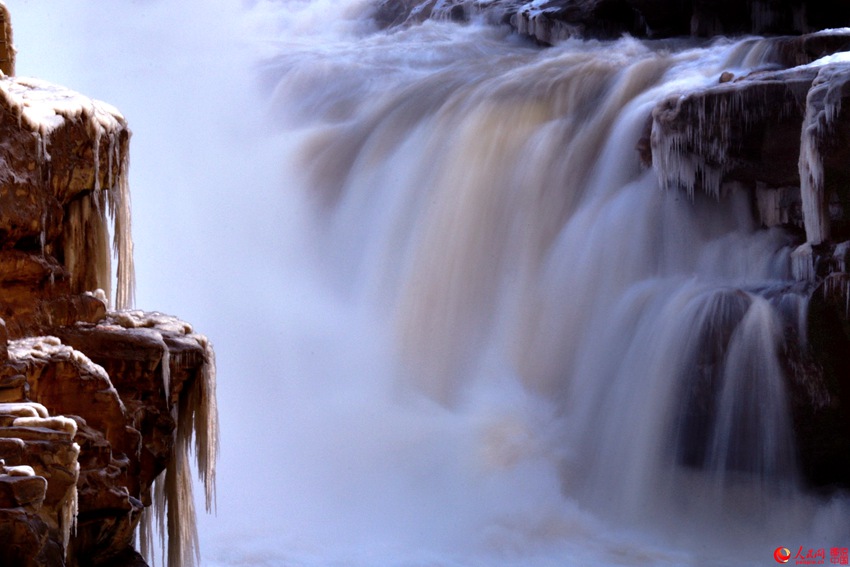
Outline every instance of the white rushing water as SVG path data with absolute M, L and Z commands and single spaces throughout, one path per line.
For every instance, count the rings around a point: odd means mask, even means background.
M 236 2 L 9 2 L 20 52 L 18 69 L 116 104 L 134 128 L 131 169 L 139 307 L 173 312 L 212 338 L 217 350 L 222 437 L 217 516 L 199 518 L 204 565 L 332 566 L 770 565 L 775 548 L 845 548 L 850 542 L 847 499 L 820 500 L 801 492 L 780 354 L 784 324 L 793 324 L 805 304 L 789 288 L 791 240 L 783 232 L 756 229 L 747 198 L 732 194 L 716 199 L 661 189 L 656 172 L 642 168 L 635 149 L 653 104 L 667 94 L 718 81 L 720 73 L 754 64 L 754 42 L 678 49 L 625 39 L 613 43 L 571 42 L 543 51 L 494 28 L 433 22 L 389 33 L 373 30 L 365 3 L 339 0 Z

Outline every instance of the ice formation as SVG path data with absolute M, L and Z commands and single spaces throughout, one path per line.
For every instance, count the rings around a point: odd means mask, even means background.
M 805 243 L 796 248 L 791 255 L 791 261 L 792 275 L 797 281 L 806 282 L 814 282 L 816 277 L 814 266 L 813 250 L 810 243 Z
M 49 168 L 51 159 L 48 148 L 51 135 L 67 121 L 83 121 L 90 137 L 94 142 L 94 184 L 90 192 L 71 202 L 67 209 L 68 220 L 65 224 L 64 255 L 75 288 L 111 290 L 111 257 L 107 217 L 112 219 L 113 240 L 112 247 L 117 260 L 117 279 L 113 303 L 116 308 L 123 309 L 132 306 L 134 294 L 134 272 L 132 250 L 130 200 L 128 179 L 129 153 L 120 143 L 121 135 L 127 131 L 125 119 L 118 110 L 106 103 L 90 99 L 68 89 L 38 79 L 14 77 L 0 79 L 0 95 L 4 98 L 6 106 L 16 113 L 19 122 L 33 132 L 37 138 L 39 168 Z M 101 167 L 107 167 L 107 187 L 101 187 Z M 94 282 L 87 281 L 89 266 L 94 266 Z M 107 163 L 101 163 L 105 153 Z
M 833 255 L 837 266 L 837 270 L 841 272 L 847 272 L 847 264 L 848 256 L 850 256 L 850 241 L 846 241 L 836 245 Z
M 837 245 L 834 250 L 832 260 L 834 267 L 837 271 L 829 275 L 824 281 L 824 286 L 823 290 L 826 297 L 832 296 L 838 298 L 843 298 L 844 304 L 845 317 L 850 319 L 850 277 L 847 273 L 848 259 L 850 256 L 850 241 L 846 241 Z
M 165 471 L 156 481 L 153 492 L 153 511 L 145 508 L 139 531 L 140 552 L 152 559 L 153 518 L 156 518 L 165 563 L 171 566 L 193 566 L 200 557 L 193 496 L 190 457 L 192 438 L 199 477 L 204 484 L 207 511 L 212 511 L 215 501 L 215 467 L 219 443 L 216 398 L 215 358 L 211 343 L 205 336 L 195 333 L 192 326 L 172 316 L 131 310 L 110 313 L 102 324 L 129 329 L 137 329 L 157 335 L 163 347 L 162 372 L 164 391 L 170 392 L 170 368 L 193 367 L 186 356 L 197 356 L 198 346 L 203 354 L 203 364 L 192 382 L 187 382 L 177 402 L 170 406 L 176 424 L 172 457 Z M 9 355 L 16 359 L 72 359 L 85 371 L 108 380 L 107 372 L 81 352 L 61 343 L 56 337 L 37 337 L 9 342 Z M 76 431 L 76 421 L 61 417 L 48 417 L 47 410 L 37 404 L 14 404 L 7 407 L 16 416 L 15 425 L 47 427 L 72 433 Z M 62 525 L 66 548 L 76 511 L 76 494 L 69 494 Z M 170 352 L 166 336 L 171 340 L 194 342 L 193 355 L 180 351 Z
M 153 559 L 153 523 L 156 518 L 165 565 L 173 566 L 192 566 L 200 559 L 189 457 L 191 443 L 194 436 L 194 450 L 199 476 L 205 487 L 205 502 L 207 511 L 213 511 L 215 500 L 215 470 L 219 441 L 218 416 L 216 402 L 216 376 L 214 351 L 210 342 L 205 336 L 193 332 L 192 326 L 172 316 L 133 310 L 109 313 L 106 323 L 130 329 L 151 329 L 196 342 L 204 352 L 203 366 L 190 387 L 182 392 L 178 403 L 171 407 L 176 424 L 174 452 L 166 469 L 156 481 L 153 493 L 153 511 L 145 509 L 139 532 L 139 548 L 146 558 Z M 166 345 L 163 357 L 163 382 L 167 385 L 170 365 L 179 368 L 184 365 L 182 352 L 170 352 Z
M 702 91 L 691 91 L 688 95 L 669 100 L 660 120 L 657 115 L 652 127 L 652 163 L 662 187 L 676 187 L 685 189 L 691 197 L 698 187 L 714 198 L 720 197 L 722 181 L 733 165 L 729 152 L 740 132 L 746 132 L 751 124 L 761 121 L 777 109 L 761 104 L 753 104 L 737 83 L 729 83 L 713 87 L 713 96 L 703 96 Z M 662 126 L 664 112 L 684 116 L 675 122 L 686 125 L 681 130 Z M 794 111 L 792 100 L 786 100 L 779 110 L 779 117 L 784 116 Z
M 33 468 L 24 464 L 19 466 L 12 466 L 4 467 L 5 473 L 10 476 L 37 476 Z
M 813 244 L 820 244 L 830 238 L 830 221 L 828 197 L 825 184 L 821 146 L 824 140 L 828 138 L 831 129 L 841 111 L 842 88 L 846 82 L 847 68 L 840 66 L 827 65 L 822 67 L 807 96 L 806 114 L 801 136 L 801 146 L 799 164 L 801 187 L 801 194 L 807 241 Z
M 719 108 L 714 109 L 714 116 L 713 120 L 707 120 L 705 102 L 697 103 L 696 119 L 686 121 L 689 126 L 685 131 L 660 131 L 657 120 L 653 123 L 652 140 L 653 145 L 652 164 L 663 187 L 676 186 L 684 188 L 692 197 L 696 186 L 702 186 L 707 193 L 715 197 L 719 196 L 720 186 L 728 148 L 730 126 L 732 117 L 743 116 L 744 105 L 739 97 L 734 94 L 720 99 Z M 677 112 L 692 111 L 692 106 L 683 106 L 686 100 L 683 95 L 676 101 L 673 109 Z M 710 128 L 715 135 L 709 136 L 704 134 Z
M 49 415 L 47 409 L 41 404 L 33 402 L 9 402 L 5 403 L 0 403 L 0 413 L 22 417 L 40 417 L 47 418 Z
M 63 416 L 49 416 L 47 409 L 41 404 L 33 402 L 9 402 L 0 404 L 0 413 L 10 415 L 17 416 L 12 422 L 12 426 L 17 427 L 39 428 L 65 432 L 72 440 L 77 432 L 77 422 L 70 418 Z M 62 538 L 64 548 L 68 553 L 71 533 L 75 526 L 78 510 L 78 493 L 76 484 L 72 484 L 68 489 L 62 502 L 59 521 L 59 528 Z M 38 352 L 40 357 L 46 350 L 57 353 L 55 341 L 49 340 L 45 342 L 33 341 L 27 343 L 33 347 L 29 352 L 26 346 L 15 351 L 17 357 L 24 356 L 28 353 Z M 23 465 L 12 467 L 0 467 L 5 470 L 5 474 L 13 476 L 36 476 L 36 472 L 31 466 Z M 74 473 L 79 476 L 80 467 L 75 456 Z M 71 448 L 78 456 L 80 448 L 77 443 L 72 443 Z M 63 357 L 71 347 L 64 347 L 61 351 Z M 13 345 L 19 342 L 14 340 Z
M 16 427 L 35 427 L 46 428 L 65 432 L 72 437 L 76 435 L 77 429 L 77 423 L 72 419 L 62 416 L 55 416 L 51 417 L 19 417 L 13 420 L 12 425 Z

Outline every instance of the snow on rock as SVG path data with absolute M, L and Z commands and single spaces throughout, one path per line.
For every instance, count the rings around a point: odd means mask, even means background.
M 138 558 L 135 533 L 145 509 L 159 511 L 172 565 L 190 565 L 198 553 L 188 453 L 194 450 L 210 510 L 214 504 L 215 461 L 218 449 L 218 426 L 215 399 L 215 357 L 210 342 L 186 323 L 163 314 L 133 311 L 134 278 L 128 174 L 130 130 L 122 114 L 112 106 L 39 79 L 15 77 L 8 13 L 0 0 L 0 169 L 0 304 L 5 321 L 0 318 L 0 466 L 0 533 L 6 534 L 4 521 L 16 521 L 16 541 L 26 553 L 14 561 L 15 565 L 113 564 L 117 557 Z
M 66 120 L 76 121 L 85 120 L 89 129 L 95 134 L 117 134 L 123 129 L 126 123 L 122 114 L 112 105 L 91 99 L 71 90 L 40 79 L 20 77 L 8 77 L 0 81 L 0 94 L 4 99 L 4 106 L 13 111 L 29 130 L 46 136 L 64 124 Z
M 215 498 L 215 469 L 219 441 L 216 387 L 215 357 L 211 342 L 204 335 L 196 334 L 190 325 L 172 316 L 156 312 L 146 313 L 135 309 L 109 313 L 103 324 L 117 326 L 130 330 L 150 329 L 162 334 L 166 344 L 163 368 L 171 367 L 168 379 L 162 378 L 168 388 L 171 372 L 179 372 L 200 355 L 200 365 L 190 386 L 182 391 L 176 406 L 172 407 L 172 413 L 177 423 L 175 434 L 175 450 L 163 476 L 158 479 L 154 495 L 153 515 L 157 517 L 163 549 L 167 549 L 168 565 L 191 565 L 200 558 L 189 460 L 192 439 L 194 438 L 194 452 L 199 476 L 205 488 L 205 504 L 208 513 L 213 510 Z M 150 557 L 152 537 L 152 512 L 146 510 L 147 519 L 142 523 L 140 536 L 143 554 Z
M 10 476 L 35 476 L 36 474 L 33 468 L 29 466 L 25 465 L 19 466 L 4 467 L 4 473 Z
M 144 510 L 139 528 L 139 543 L 142 553 L 150 557 L 154 523 L 158 526 L 163 549 L 167 550 L 169 565 L 191 565 L 198 557 L 198 544 L 189 455 L 194 452 L 198 473 L 205 487 L 206 507 L 209 512 L 215 503 L 215 467 L 219 443 L 215 377 L 215 358 L 211 343 L 205 336 L 195 333 L 192 326 L 175 317 L 155 312 L 125 310 L 110 312 L 98 325 L 79 325 L 59 332 L 63 342 L 87 353 L 112 376 L 122 399 L 137 424 L 155 424 L 158 432 L 170 432 L 169 438 L 160 440 L 163 450 L 141 456 L 143 468 L 157 473 L 143 477 L 142 482 L 154 485 L 147 494 L 152 506 Z M 160 392 L 159 396 L 150 397 L 150 392 Z
M 33 417 L 48 418 L 49 416 L 47 409 L 43 405 L 31 402 L 19 403 L 8 403 L 0 403 L 0 414 L 16 416 L 17 417 Z
M 71 535 L 77 516 L 79 465 L 79 446 L 73 441 L 77 431 L 77 423 L 72 419 L 62 416 L 49 416 L 47 408 L 39 403 L 21 401 L 14 403 L 0 403 L 0 455 L 4 459 L 0 464 L 0 484 L 4 484 L 4 475 L 10 479 L 23 477 L 38 478 L 39 482 L 28 485 L 40 494 L 33 507 L 47 526 L 55 540 L 62 543 L 62 549 L 67 550 Z M 17 503 L 26 506 L 26 500 Z M 15 350 L 16 356 L 20 355 L 20 350 Z

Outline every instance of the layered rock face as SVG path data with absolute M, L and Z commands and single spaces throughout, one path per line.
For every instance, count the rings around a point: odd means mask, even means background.
M 170 565 L 192 565 L 198 553 L 188 456 L 193 437 L 200 476 L 206 485 L 208 506 L 212 504 L 217 438 L 214 355 L 208 340 L 174 317 L 130 310 L 133 294 L 132 246 L 127 172 L 130 132 L 124 119 L 113 107 L 39 80 L 5 76 L 0 79 L 0 381 L 0 565 L 145 565 L 135 546 L 150 552 L 153 520 L 158 520 Z M 15 70 L 8 13 L 0 4 L 4 34 L 0 41 L 0 66 L 7 75 Z

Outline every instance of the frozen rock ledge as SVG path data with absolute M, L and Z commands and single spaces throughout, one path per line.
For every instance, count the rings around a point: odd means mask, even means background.
M 15 77 L 9 13 L 0 1 L 0 22 L 4 31 L 0 43 L 0 229 L 0 565 L 31 566 L 105 566 L 144 565 L 153 548 L 153 525 L 157 525 L 169 566 L 192 566 L 199 556 L 190 462 L 192 453 L 206 493 L 207 512 L 213 508 L 218 429 L 215 395 L 215 359 L 211 343 L 186 323 L 168 315 L 132 310 L 134 283 L 129 189 L 127 181 L 130 131 L 123 116 L 114 107 L 40 80 Z

